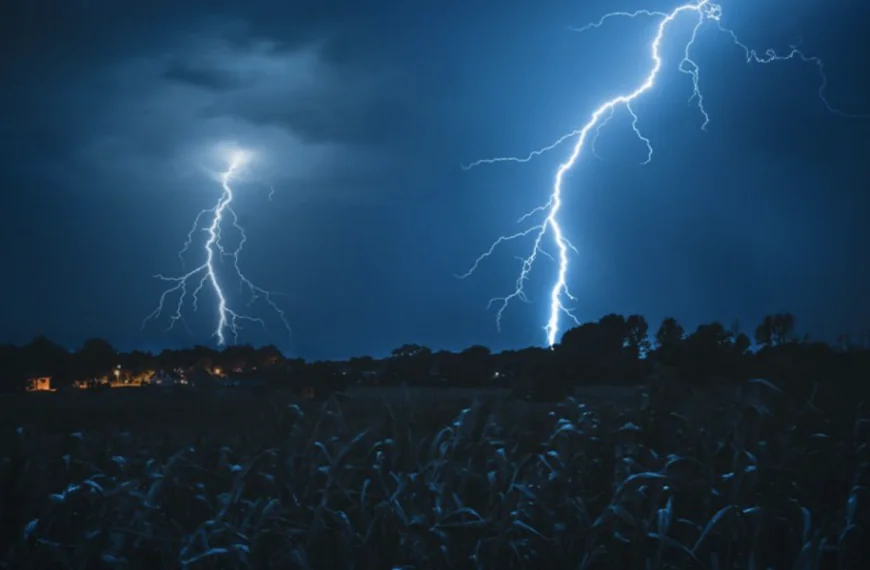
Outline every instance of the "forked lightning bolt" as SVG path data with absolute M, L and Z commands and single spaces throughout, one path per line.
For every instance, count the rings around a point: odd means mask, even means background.
M 524 215 L 517 222 L 522 222 L 535 215 L 546 214 L 542 222 L 523 231 L 500 237 L 477 259 L 466 273 L 457 277 L 466 278 L 475 272 L 482 261 L 491 256 L 499 246 L 507 242 L 534 235 L 531 254 L 521 260 L 521 269 L 513 291 L 508 295 L 491 299 L 488 306 L 499 304 L 496 320 L 499 330 L 503 313 L 513 300 L 527 301 L 524 288 L 538 255 L 553 258 L 542 247 L 545 236 L 552 235 L 558 264 L 558 273 L 550 293 L 550 314 L 545 329 L 548 346 L 552 347 L 557 341 L 561 314 L 578 323 L 565 301 L 577 301 L 568 288 L 569 250 L 577 251 L 566 238 L 558 217 L 562 205 L 564 176 L 575 165 L 589 138 L 593 154 L 595 139 L 601 128 L 605 126 L 618 108 L 623 108 L 631 115 L 633 132 L 646 145 L 648 163 L 653 157 L 652 142 L 639 131 L 638 118 L 631 104 L 654 87 L 663 63 L 660 51 L 661 44 L 670 25 L 682 16 L 694 16 L 697 20 L 684 47 L 678 69 L 691 77 L 693 90 L 689 101 L 695 103 L 703 118 L 702 129 L 706 130 L 710 121 L 700 83 L 700 68 L 692 58 L 692 49 L 702 27 L 709 22 L 728 36 L 744 53 L 747 62 L 765 64 L 777 61 L 798 60 L 816 65 L 822 81 L 817 94 L 829 111 L 848 117 L 868 118 L 868 115 L 852 115 L 834 108 L 826 99 L 827 78 L 822 60 L 805 54 L 793 46 L 788 53 L 779 54 L 772 50 L 765 51 L 763 55 L 743 44 L 735 33 L 721 24 L 722 9 L 720 5 L 708 0 L 698 0 L 680 6 L 667 13 L 647 10 L 608 13 L 599 20 L 576 30 L 581 32 L 603 26 L 609 19 L 645 16 L 659 19 L 655 35 L 650 45 L 650 70 L 634 90 L 617 96 L 605 102 L 595 109 L 587 123 L 580 128 L 565 135 L 549 145 L 534 151 L 523 157 L 502 157 L 480 160 L 462 167 L 467 170 L 483 164 L 506 162 L 524 163 L 557 147 L 568 140 L 575 139 L 572 151 L 567 160 L 559 165 L 548 201 Z
M 207 236 L 204 246 L 204 260 L 202 264 L 181 276 L 171 277 L 159 274 L 154 277 L 173 285 L 162 293 L 157 308 L 143 321 L 143 327 L 149 321 L 157 318 L 163 313 L 168 297 L 174 294 L 178 295 L 174 313 L 170 315 L 168 329 L 172 329 L 178 322 L 184 323 L 182 312 L 189 295 L 194 312 L 198 309 L 199 294 L 207 284 L 216 296 L 217 304 L 217 322 L 213 334 L 219 345 L 226 345 L 228 332 L 237 342 L 241 321 L 256 322 L 265 328 L 265 321 L 236 311 L 231 306 L 218 275 L 217 268 L 227 257 L 231 260 L 232 268 L 242 290 L 247 289 L 250 295 L 248 307 L 261 297 L 274 310 L 289 333 L 290 329 L 285 314 L 273 300 L 274 293 L 257 286 L 242 273 L 239 264 L 240 255 L 247 240 L 246 234 L 239 222 L 237 214 L 231 206 L 234 197 L 231 182 L 245 168 L 252 155 L 244 151 L 236 151 L 230 156 L 228 168 L 220 174 L 220 181 L 223 191 L 215 206 L 200 212 L 195 219 L 184 246 L 178 255 L 184 266 L 184 255 L 194 242 L 194 235 L 200 228 L 201 219 L 210 215 L 210 223 L 204 230 Z M 222 243 L 222 231 L 228 217 L 230 225 L 239 233 L 239 241 L 234 249 L 225 248 Z M 188 288 L 195 282 L 195 287 L 190 293 Z

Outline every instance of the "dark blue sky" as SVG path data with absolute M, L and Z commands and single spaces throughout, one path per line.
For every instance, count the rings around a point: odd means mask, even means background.
M 217 201 L 221 188 L 202 168 L 218 168 L 216 145 L 232 142 L 262 151 L 252 182 L 237 187 L 235 205 L 249 236 L 241 267 L 259 285 L 285 294 L 277 299 L 293 328 L 292 346 L 274 315 L 255 305 L 269 329 L 245 328 L 241 342 L 267 343 L 310 358 L 381 355 L 408 341 L 451 350 L 478 343 L 499 349 L 541 344 L 554 265 L 542 258 L 528 286 L 529 302 L 511 305 L 498 332 L 487 300 L 511 292 L 528 240 L 502 249 L 467 280 L 456 279 L 498 235 L 518 231 L 517 217 L 546 200 L 555 168 L 570 150 L 568 144 L 528 164 L 499 164 L 463 172 L 460 164 L 495 155 L 523 155 L 582 125 L 600 102 L 635 84 L 646 71 L 653 20 L 616 21 L 581 35 L 567 29 L 599 18 L 606 10 L 671 9 L 676 1 L 440 1 L 168 2 L 48 1 L 3 3 L 0 13 L 0 196 L 0 341 L 24 342 L 41 333 L 72 347 L 91 336 L 103 336 L 121 348 L 151 348 L 207 343 L 214 323 L 213 298 L 204 296 L 198 313 L 187 313 L 187 326 L 165 334 L 166 318 L 139 329 L 163 289 L 151 275 L 181 273 L 177 254 L 197 213 Z M 650 165 L 623 112 L 618 114 L 598 139 L 599 162 L 587 152 L 566 180 L 562 225 L 580 253 L 571 258 L 570 287 L 578 297 L 575 314 L 584 321 L 612 312 L 645 314 L 654 326 L 671 314 L 690 327 L 715 318 L 728 325 L 736 318 L 749 333 L 766 312 L 792 311 L 802 329 L 821 337 L 870 327 L 870 121 L 832 115 L 819 100 L 816 68 L 796 62 L 747 66 L 740 50 L 709 26 L 694 49 L 711 122 L 705 134 L 697 108 L 688 104 L 691 81 L 677 70 L 680 37 L 662 46 L 666 62 L 656 88 L 635 105 L 643 132 L 657 149 Z M 870 37 L 860 23 L 870 21 L 870 5 L 860 0 L 725 0 L 723 22 L 752 47 L 786 49 L 794 42 L 826 61 L 831 104 L 853 113 L 870 112 Z

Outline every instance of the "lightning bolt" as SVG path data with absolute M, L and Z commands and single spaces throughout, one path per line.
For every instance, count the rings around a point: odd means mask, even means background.
M 226 333 L 232 334 L 234 342 L 238 342 L 240 323 L 245 321 L 257 323 L 266 329 L 265 320 L 233 310 L 219 279 L 216 265 L 229 257 L 242 292 L 247 289 L 250 296 L 249 307 L 258 299 L 262 298 L 277 314 L 289 334 L 291 330 L 284 311 L 274 301 L 273 297 L 276 293 L 259 287 L 244 275 L 239 265 L 241 253 L 247 240 L 247 236 L 231 204 L 234 197 L 231 183 L 240 173 L 251 159 L 251 153 L 236 150 L 230 157 L 228 167 L 219 177 L 223 192 L 214 207 L 203 210 L 197 215 L 185 243 L 178 255 L 184 268 L 184 257 L 193 243 L 195 234 L 200 228 L 203 218 L 210 217 L 210 222 L 203 230 L 208 236 L 204 246 L 204 260 L 202 264 L 182 275 L 173 277 L 158 274 L 154 277 L 172 285 L 161 294 L 157 308 L 145 318 L 142 324 L 143 328 L 149 321 L 157 318 L 163 313 L 168 298 L 174 294 L 178 294 L 173 313 L 169 317 L 168 331 L 180 322 L 186 326 L 182 314 L 186 302 L 189 296 L 194 311 L 198 310 L 199 294 L 207 284 L 217 297 L 217 322 L 212 336 L 217 339 L 218 345 L 226 345 Z M 225 248 L 222 242 L 222 230 L 226 221 L 239 234 L 239 241 L 234 249 Z M 188 288 L 195 282 L 195 287 L 190 293 Z M 270 188 L 269 200 L 275 189 Z
M 504 243 L 534 236 L 532 251 L 527 257 L 521 259 L 521 269 L 513 291 L 508 295 L 491 299 L 486 309 L 498 304 L 496 323 L 500 331 L 502 315 L 513 300 L 528 301 L 524 288 L 539 254 L 558 261 L 558 273 L 550 293 L 550 316 L 544 328 L 548 346 L 552 347 L 556 342 L 560 324 L 560 316 L 564 316 L 579 324 L 577 319 L 566 305 L 567 301 L 576 301 L 567 284 L 569 265 L 569 250 L 578 251 L 566 238 L 558 217 L 562 204 L 564 177 L 577 161 L 592 133 L 590 145 L 595 156 L 595 139 L 619 107 L 625 107 L 632 119 L 631 126 L 638 139 L 646 145 L 647 153 L 646 165 L 654 158 L 652 142 L 638 128 L 638 117 L 631 104 L 654 87 L 663 63 L 659 48 L 670 25 L 681 16 L 693 14 L 697 20 L 684 47 L 678 70 L 691 78 L 692 91 L 689 101 L 695 103 L 703 119 L 701 129 L 706 131 L 710 121 L 700 83 L 700 68 L 691 56 L 699 32 L 705 24 L 711 23 L 721 32 L 729 36 L 733 43 L 744 52 L 747 63 L 766 64 L 781 61 L 798 60 L 816 65 L 821 79 L 818 95 L 827 109 L 833 113 L 852 118 L 870 118 L 868 115 L 855 115 L 844 112 L 831 105 L 826 96 L 828 81 L 823 62 L 817 57 L 807 55 L 792 45 L 788 53 L 780 54 L 770 49 L 761 54 L 742 43 L 736 34 L 721 24 L 722 7 L 709 0 L 699 0 L 678 6 L 670 12 L 643 10 L 632 12 L 613 12 L 606 14 L 598 21 L 573 30 L 581 32 L 602 27 L 608 20 L 616 18 L 636 18 L 643 16 L 659 19 L 658 26 L 650 47 L 651 69 L 635 89 L 606 101 L 596 108 L 585 125 L 564 135 L 551 144 L 519 157 L 499 157 L 479 160 L 463 167 L 466 171 L 481 165 L 506 162 L 525 163 L 558 147 L 570 139 L 575 141 L 571 154 L 557 169 L 551 193 L 547 202 L 522 216 L 518 224 L 538 214 L 546 214 L 543 221 L 523 231 L 500 237 L 482 254 L 477 258 L 467 272 L 456 276 L 463 279 L 472 275 L 484 260 L 493 255 L 497 248 Z M 551 234 L 556 250 L 555 258 L 542 248 L 544 239 Z

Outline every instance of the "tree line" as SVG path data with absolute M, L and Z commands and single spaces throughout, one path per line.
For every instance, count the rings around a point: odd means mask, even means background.
M 472 347 L 458 354 L 431 351 L 423 347 L 408 345 L 394 351 L 384 381 L 395 383 L 403 380 L 409 384 L 432 382 L 426 371 L 436 366 L 450 385 L 478 387 L 501 382 L 492 375 L 500 371 L 511 386 L 546 399 L 558 399 L 569 393 L 577 385 L 642 385 L 654 379 L 700 389 L 728 385 L 740 385 L 753 378 L 761 378 L 787 388 L 799 396 L 821 390 L 829 394 L 866 394 L 870 389 L 870 336 L 865 335 L 862 343 L 844 335 L 834 344 L 797 336 L 794 315 L 783 313 L 766 316 L 756 328 L 752 339 L 740 330 L 737 321 L 728 328 L 717 322 L 699 325 L 693 332 L 687 332 L 675 318 L 665 318 L 653 335 L 644 316 L 611 314 L 568 330 L 552 349 L 535 348 L 491 354 L 484 346 Z
M 548 399 L 561 397 L 578 385 L 638 385 L 662 375 L 679 384 L 698 387 L 738 384 L 750 378 L 763 378 L 801 393 L 822 387 L 834 392 L 864 392 L 870 377 L 870 346 L 843 337 L 833 344 L 797 337 L 793 315 L 785 313 L 767 316 L 756 328 L 752 339 L 740 330 L 737 323 L 728 328 L 717 322 L 701 325 L 689 334 L 674 318 L 666 318 L 652 335 L 644 316 L 611 314 L 568 330 L 552 349 L 530 348 L 494 354 L 485 346 L 472 346 L 460 352 L 436 351 L 414 344 L 400 346 L 387 358 L 358 357 L 342 362 L 308 362 L 300 358 L 287 358 L 275 347 L 230 346 L 220 351 L 203 346 L 152 353 L 140 351 L 118 352 L 106 339 L 88 339 L 79 350 L 70 351 L 42 336 L 23 346 L 0 345 L 0 391 L 22 390 L 27 377 L 51 376 L 53 388 L 70 385 L 76 380 L 108 375 L 118 366 L 129 372 L 206 369 L 266 376 L 275 387 L 292 382 L 310 384 L 330 391 L 343 389 L 352 383 L 392 386 L 400 385 L 480 388 L 503 386 Z

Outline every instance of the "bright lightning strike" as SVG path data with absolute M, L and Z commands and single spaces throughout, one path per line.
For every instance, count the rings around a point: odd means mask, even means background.
M 196 217 L 183 248 L 177 254 L 184 267 L 184 256 L 193 244 L 195 234 L 200 228 L 203 218 L 210 218 L 208 225 L 201 230 L 208 234 L 203 248 L 204 262 L 181 276 L 171 277 L 158 274 L 155 278 L 173 284 L 161 294 L 157 308 L 143 321 L 143 328 L 148 321 L 158 318 L 163 312 L 168 298 L 174 294 L 178 295 L 173 312 L 169 318 L 168 329 L 172 329 L 178 322 L 184 323 L 182 312 L 189 295 L 193 311 L 198 310 L 199 294 L 207 284 L 217 297 L 217 322 L 213 334 L 219 345 L 225 345 L 228 332 L 237 343 L 241 321 L 258 322 L 265 330 L 265 321 L 236 311 L 232 308 L 218 276 L 218 266 L 226 259 L 230 260 L 235 277 L 239 282 L 242 290 L 247 289 L 250 295 L 248 307 L 261 297 L 274 310 L 289 333 L 290 328 L 285 314 L 273 300 L 274 293 L 256 285 L 243 274 L 239 265 L 240 255 L 248 237 L 239 222 L 237 214 L 231 206 L 234 196 L 231 184 L 242 172 L 253 157 L 251 152 L 236 150 L 230 154 L 227 169 L 218 175 L 223 192 L 214 207 L 201 211 Z M 223 230 L 227 222 L 239 235 L 238 243 L 232 250 L 222 244 Z M 194 282 L 196 287 L 190 293 L 188 288 Z M 275 190 L 270 187 L 270 201 Z
M 807 56 L 793 45 L 789 52 L 781 55 L 770 49 L 762 55 L 742 43 L 735 33 L 721 24 L 722 7 L 709 0 L 699 0 L 679 6 L 668 13 L 646 10 L 607 13 L 598 21 L 574 30 L 581 32 L 602 27 L 607 20 L 615 18 L 634 18 L 645 16 L 659 19 L 656 33 L 650 46 L 651 69 L 633 91 L 619 95 L 605 102 L 595 109 L 586 125 L 563 136 L 551 144 L 531 152 L 523 157 L 500 157 L 480 160 L 463 167 L 467 170 L 483 164 L 506 162 L 525 163 L 555 148 L 570 139 L 576 140 L 569 158 L 559 165 L 548 201 L 521 217 L 519 223 L 537 214 L 547 213 L 545 219 L 540 223 L 526 230 L 498 238 L 487 251 L 478 257 L 468 271 L 457 277 L 468 278 L 501 244 L 534 235 L 533 249 L 530 255 L 521 259 L 522 266 L 513 291 L 508 295 L 491 299 L 488 308 L 498 303 L 496 322 L 500 330 L 502 315 L 513 300 L 528 301 L 524 288 L 539 253 L 558 261 L 558 273 L 550 293 L 550 314 L 545 329 L 548 346 L 552 347 L 556 341 L 562 314 L 580 324 L 566 305 L 566 300 L 577 301 L 568 288 L 569 250 L 577 251 L 566 238 L 558 217 L 562 205 L 563 183 L 566 173 L 574 166 L 592 133 L 590 145 L 595 155 L 595 138 L 619 107 L 623 107 L 631 114 L 633 132 L 647 148 L 646 164 L 652 160 L 653 150 L 651 141 L 643 135 L 638 126 L 638 118 L 631 104 L 654 87 L 663 63 L 660 51 L 661 44 L 670 25 L 682 15 L 693 15 L 698 18 L 684 47 L 678 69 L 691 77 L 693 89 L 689 101 L 695 103 L 703 118 L 702 130 L 706 130 L 710 120 L 700 86 L 700 68 L 692 58 L 691 52 L 701 28 L 710 21 L 720 31 L 728 35 L 736 46 L 743 50 L 747 62 L 765 64 L 777 61 L 798 60 L 816 65 L 821 79 L 818 94 L 827 109 L 836 114 L 856 118 L 869 118 L 865 115 L 852 115 L 834 108 L 826 99 L 827 78 L 822 60 L 813 56 Z M 555 258 L 542 249 L 542 242 L 548 234 L 552 236 L 556 251 Z

